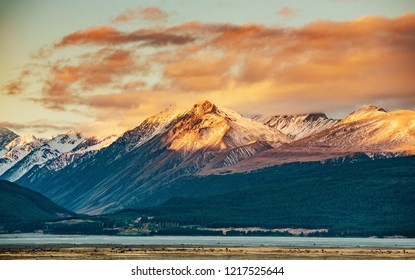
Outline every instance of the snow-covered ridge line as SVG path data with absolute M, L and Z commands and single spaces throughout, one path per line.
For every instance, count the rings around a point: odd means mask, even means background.
M 352 121 L 342 123 L 328 118 L 323 114 L 314 114 L 269 118 L 266 124 L 245 117 L 231 110 L 220 108 L 207 101 L 181 111 L 172 108 L 144 120 L 140 125 L 126 132 L 113 143 L 111 139 L 105 144 L 99 144 L 97 139 L 86 138 L 70 151 L 59 155 L 53 153 L 56 149 L 50 149 L 52 159 L 45 161 L 43 166 L 37 165 L 18 180 L 23 185 L 30 186 L 71 210 L 86 213 L 108 213 L 126 208 L 145 207 L 161 203 L 167 199 L 179 195 L 176 191 L 169 188 L 171 181 L 186 175 L 207 175 L 212 173 L 225 174 L 232 172 L 242 172 L 290 162 L 317 161 L 353 154 L 357 152 L 370 153 L 384 152 L 407 145 L 414 148 L 413 137 L 415 130 L 413 126 L 415 112 L 403 111 L 386 113 L 370 107 L 352 114 L 348 119 Z M 291 138 L 277 129 L 285 129 L 292 128 Z M 76 133 L 60 139 L 67 145 Z M 302 137 L 308 133 L 312 134 L 297 140 L 292 139 L 296 137 Z M 269 127 L 273 123 L 277 127 Z
M 0 176 L 4 174 L 4 173 L 15 165 L 33 151 L 39 147 L 43 144 L 43 140 L 40 140 L 33 136 L 29 135 L 24 135 L 26 136 L 21 136 L 16 138 L 6 145 L 3 149 L 0 154 Z
M 231 166 L 263 156 L 270 165 L 274 159 L 270 155 L 273 151 L 282 152 L 306 153 L 311 151 L 327 155 L 350 152 L 364 152 L 371 153 L 388 152 L 398 154 L 415 154 L 415 111 L 398 111 L 388 112 L 384 109 L 369 105 L 355 111 L 340 121 L 328 118 L 324 113 L 258 116 L 247 118 L 234 111 L 224 108 L 220 108 L 208 101 L 195 105 L 187 110 L 182 110 L 172 107 L 146 119 L 137 127 L 124 133 L 121 137 L 112 136 L 102 140 L 83 137 L 79 132 L 73 131 L 55 136 L 50 139 L 38 139 L 32 136 L 22 136 L 14 139 L 0 151 L 0 177 L 16 181 L 34 167 L 45 167 L 52 172 L 61 170 L 84 156 L 88 157 L 85 161 L 95 161 L 97 152 L 112 147 L 108 163 L 116 162 L 121 165 L 125 155 L 138 152 L 145 143 L 150 143 L 162 153 L 166 150 L 177 152 L 183 161 L 194 155 L 200 155 L 200 162 L 190 169 L 197 173 L 200 168 L 219 166 Z M 220 161 L 209 165 L 208 161 L 220 153 L 227 153 Z M 264 143 L 264 147 L 250 145 L 257 142 Z M 182 162 L 176 162 L 171 166 L 179 166 Z M 164 159 L 160 161 L 167 164 L 168 160 Z M 295 157 L 286 160 L 296 160 Z
M 15 139 L 19 137 L 19 135 L 8 129 L 3 127 L 0 127 L 0 158 L 3 154 L 2 151 L 5 146 L 9 143 Z
M 5 146 L 4 151 L 0 159 L 0 175 L 5 179 L 12 181 L 16 181 L 35 166 L 41 166 L 46 165 L 62 155 L 66 155 L 61 158 L 74 159 L 69 154 L 87 140 L 79 132 L 73 131 L 69 131 L 68 133 L 56 135 L 48 139 L 38 139 L 33 136 L 22 136 L 15 139 Z M 76 153 L 80 155 L 90 151 L 98 150 L 111 144 L 116 138 L 114 136 L 108 137 L 100 141 L 92 142 L 84 147 L 77 150 Z M 65 162 L 60 165 L 67 166 L 71 161 Z
M 329 128 L 335 125 L 339 121 L 337 120 L 328 118 L 324 113 L 313 113 L 311 114 L 287 115 L 258 115 L 253 117 L 253 120 L 260 122 L 268 126 L 276 129 L 280 131 L 285 134 L 293 140 L 298 140 L 319 132 Z
M 107 147 L 113 143 L 114 141 L 118 139 L 119 135 L 112 135 L 100 140 L 98 140 L 94 137 L 84 139 L 83 141 L 70 152 L 64 153 L 57 157 L 49 161 L 44 165 L 50 170 L 58 171 L 71 164 L 76 160 L 86 154 L 91 154 L 91 156 L 100 150 Z

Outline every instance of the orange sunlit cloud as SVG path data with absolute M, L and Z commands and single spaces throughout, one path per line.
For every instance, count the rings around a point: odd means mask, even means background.
M 81 92 L 86 92 L 101 88 L 105 88 L 116 82 L 118 78 L 130 73 L 141 73 L 146 71 L 147 66 L 139 63 L 137 58 L 131 50 L 104 48 L 95 53 L 83 56 L 81 62 L 76 65 L 71 65 L 64 62 L 58 62 L 52 65 L 49 70 L 49 78 L 44 82 L 43 91 L 43 97 L 37 100 L 43 102 L 47 107 L 55 109 L 62 109 L 64 105 L 76 102 L 77 98 Z
M 62 60 L 51 64 L 48 77 L 44 80 L 42 95 L 36 100 L 51 108 L 64 109 L 66 105 L 80 105 L 95 109 L 99 122 L 117 115 L 123 118 L 116 126 L 124 127 L 147 115 L 158 112 L 161 104 L 177 103 L 183 104 L 205 99 L 239 110 L 246 111 L 253 107 L 260 111 L 271 113 L 330 110 L 354 104 L 370 103 L 378 99 L 394 99 L 396 103 L 415 105 L 415 69 L 415 14 L 407 14 L 396 18 L 388 18 L 380 16 L 368 16 L 345 22 L 317 21 L 302 27 L 294 28 L 271 27 L 259 24 L 207 24 L 199 22 L 190 22 L 170 27 L 142 29 L 131 32 L 124 32 L 111 27 L 98 27 L 77 31 L 63 37 L 56 47 L 70 47 L 74 45 L 86 45 L 105 46 L 94 54 L 84 55 L 76 65 Z M 141 51 L 144 44 L 149 50 L 144 56 Z M 97 89 L 105 89 L 105 93 L 96 93 Z M 123 43 L 123 49 L 113 48 Z
M 22 93 L 27 86 L 27 82 L 26 80 L 31 74 L 32 76 L 32 71 L 28 70 L 29 69 L 25 69 L 21 71 L 19 77 L 5 85 L 4 88 L 6 92 L 7 95 L 16 95 Z
M 123 32 L 108 26 L 101 26 L 99 27 L 92 27 L 85 30 L 80 30 L 65 36 L 60 42 L 55 45 L 56 48 L 73 45 L 90 45 L 94 44 L 99 45 L 110 45 L 132 43 L 140 43 L 144 46 L 149 46 L 153 47 L 171 45 L 180 45 L 188 43 L 194 40 L 191 36 L 183 35 L 173 34 L 157 30 L 149 29 L 142 29 L 132 32 Z

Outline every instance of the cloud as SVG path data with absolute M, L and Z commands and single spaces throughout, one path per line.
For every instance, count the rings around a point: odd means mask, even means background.
M 205 56 L 201 55 L 196 58 L 192 58 L 175 61 L 166 65 L 163 73 L 165 78 L 174 82 L 176 87 L 178 87 L 182 90 L 187 91 L 207 91 L 226 87 L 226 82 L 228 79 L 228 72 L 231 66 L 232 59 L 227 57 Z
M 147 83 L 145 81 L 141 80 L 131 80 L 124 84 L 122 88 L 126 91 L 139 89 L 143 88 L 147 86 Z
M 296 9 L 287 6 L 282 8 L 277 12 L 278 17 L 279 16 L 283 16 L 285 17 L 289 16 L 292 16 L 298 13 L 299 11 L 300 10 Z
M 129 9 L 125 10 L 124 12 L 112 19 L 113 24 L 114 23 L 126 23 L 137 20 L 151 21 L 160 22 L 164 22 L 168 19 L 168 14 L 157 7 L 141 7 L 143 8 Z
M 143 73 L 147 71 L 147 66 L 140 63 L 132 50 L 104 48 L 95 53 L 83 55 L 79 63 L 74 65 L 66 61 L 58 61 L 50 66 L 48 78 L 44 81 L 43 88 L 43 96 L 35 100 L 43 104 L 49 108 L 62 110 L 66 104 L 77 103 L 82 92 L 92 92 L 98 89 L 106 89 L 118 84 L 119 79 L 131 73 Z
M 33 73 L 31 70 L 27 69 L 23 69 L 17 78 L 9 82 L 5 85 L 3 86 L 3 90 L 5 91 L 7 95 L 16 95 L 20 94 L 26 89 L 27 85 L 27 78 L 31 76 Z
M 40 48 L 36 51 L 31 53 L 30 56 L 32 59 L 36 59 L 43 60 L 48 58 L 52 55 L 53 51 L 53 49 L 51 46 L 47 45 L 44 46 Z
M 48 121 L 44 120 L 39 120 L 27 123 L 5 122 L 0 122 L 0 127 L 5 127 L 14 131 L 14 130 L 21 131 L 29 131 L 41 134 L 48 131 L 52 130 L 63 131 L 67 131 L 72 129 L 74 127 L 71 125 L 58 125 L 52 124 Z
M 182 45 L 195 41 L 191 36 L 169 33 L 155 29 L 142 29 L 131 32 L 123 32 L 108 26 L 101 26 L 99 27 L 94 27 L 72 33 L 63 37 L 59 43 L 55 44 L 55 48 L 56 48 L 74 45 L 114 45 L 132 43 L 139 43 L 143 46 L 154 47 L 158 47 L 170 45 Z
M 393 19 L 380 16 L 369 16 L 342 22 L 320 20 L 304 26 L 287 28 L 257 24 L 213 24 L 194 21 L 168 27 L 155 27 L 128 32 L 124 32 L 110 27 L 96 27 L 75 32 L 64 37 L 55 47 L 70 47 L 74 45 L 95 45 L 103 48 L 95 52 L 85 54 L 77 59 L 56 61 L 49 64 L 48 74 L 42 81 L 42 93 L 32 99 L 47 107 L 64 110 L 69 106 L 82 108 L 95 115 L 95 123 L 102 123 L 111 118 L 113 129 L 131 128 L 146 116 L 156 113 L 169 104 L 189 106 L 194 102 L 208 99 L 221 105 L 245 112 L 264 113 L 301 113 L 305 112 L 345 110 L 358 104 L 388 102 L 410 108 L 415 107 L 415 68 L 415 14 L 407 14 Z M 147 45 L 145 51 L 140 47 Z
M 413 106 L 413 98 L 409 97 L 415 95 L 414 67 L 415 55 L 415 17 L 412 13 L 391 19 L 379 16 L 368 16 L 347 22 L 319 21 L 297 28 L 282 28 L 259 25 L 190 25 L 205 34 L 206 41 L 200 43 L 200 47 L 186 53 L 181 50 L 176 51 L 180 61 L 166 61 L 164 78 L 171 81 L 170 85 L 176 85 L 175 90 L 192 91 L 198 88 L 189 87 L 189 80 L 210 94 L 215 90 L 217 94 L 230 95 L 239 100 L 238 94 L 243 95 L 247 103 L 238 105 L 241 109 L 248 110 L 253 103 L 247 101 L 254 99 L 257 110 L 264 108 L 271 110 L 267 104 L 274 104 L 274 110 L 289 112 L 301 107 L 311 111 L 332 109 L 359 103 L 374 102 L 378 99 L 393 99 L 408 100 L 407 106 Z M 223 67 L 216 69 L 209 67 L 207 62 L 216 60 L 220 61 L 224 56 L 230 59 L 219 64 Z M 181 68 L 187 64 L 201 68 L 185 71 Z M 204 60 L 209 49 L 213 57 Z M 254 97 L 249 98 L 247 88 Z M 174 54 L 163 54 L 168 57 L 174 57 Z M 192 49 L 184 45 L 187 51 Z
M 4 90 L 5 90 L 7 95 L 15 95 L 20 94 L 23 90 L 25 86 L 25 84 L 19 79 L 17 80 L 15 80 L 8 83 L 4 86 Z

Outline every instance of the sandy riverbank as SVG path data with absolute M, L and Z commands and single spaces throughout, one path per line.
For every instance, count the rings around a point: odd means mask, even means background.
M 76 260 L 117 259 L 226 259 L 399 259 L 403 260 L 408 259 L 415 259 L 415 249 L 389 248 L 364 248 L 360 247 L 350 248 L 327 248 L 285 247 L 266 246 L 256 247 L 187 246 L 153 246 L 91 245 L 2 245 L 0 248 L 0 259 L 5 260 L 28 259 L 57 260 L 67 260 L 72 259 Z

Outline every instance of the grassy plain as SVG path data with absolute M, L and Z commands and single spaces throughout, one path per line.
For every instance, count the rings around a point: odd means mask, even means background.
M 182 259 L 247 259 L 251 260 L 260 259 L 268 260 L 273 259 L 337 259 L 344 260 L 351 259 L 355 260 L 360 259 L 396 259 L 398 260 L 415 259 L 415 248 L 406 249 L 400 248 L 368 248 L 364 247 L 342 248 L 292 247 L 286 247 L 264 246 L 257 247 L 207 246 L 145 246 L 141 245 L 137 246 L 111 245 L 4 245 L 0 247 L 0 259 L 5 260 L 31 260 L 35 259 L 44 260 L 135 260 L 139 259 L 143 260 Z

